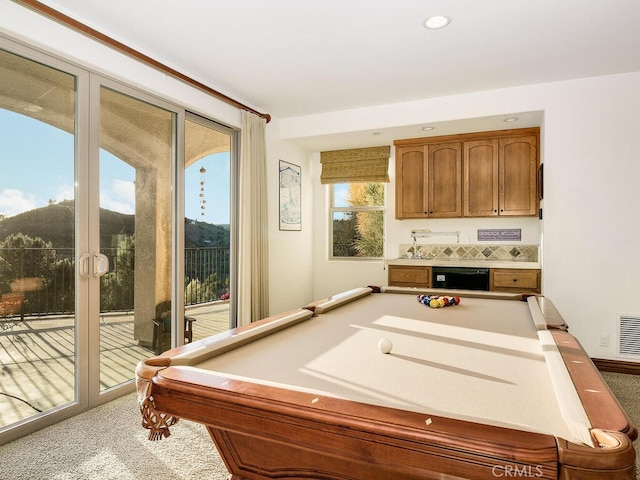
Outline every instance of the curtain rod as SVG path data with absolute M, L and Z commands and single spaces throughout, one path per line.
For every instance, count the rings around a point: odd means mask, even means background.
M 268 114 L 259 112 L 220 92 L 132 48 L 86 25 L 36 0 L 12 0 L 15 2 L 31 9 L 66 26 L 86 35 L 93 39 L 98 41 L 161 71 L 187 83 L 205 92 L 214 96 L 220 100 L 235 107 L 249 111 L 263 118 L 269 123 L 272 117 Z

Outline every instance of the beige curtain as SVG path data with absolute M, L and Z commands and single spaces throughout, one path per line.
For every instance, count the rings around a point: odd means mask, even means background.
M 267 182 L 265 133 L 266 119 L 246 111 L 242 111 L 241 149 L 239 175 L 239 232 L 238 261 L 238 325 L 244 325 L 268 316 L 269 312 L 268 263 Z
M 322 184 L 362 182 L 389 182 L 388 169 L 388 165 L 390 154 L 390 146 L 362 148 L 321 152 L 321 162 L 322 166 L 321 179 Z

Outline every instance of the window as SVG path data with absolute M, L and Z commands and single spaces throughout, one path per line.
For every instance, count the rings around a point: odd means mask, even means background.
M 367 259 L 383 257 L 384 231 L 384 182 L 370 182 L 366 183 L 354 182 L 352 183 L 336 183 L 330 185 L 331 191 L 330 218 L 331 258 L 360 258 Z

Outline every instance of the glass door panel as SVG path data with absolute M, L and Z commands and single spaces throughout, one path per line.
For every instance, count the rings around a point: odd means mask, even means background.
M 232 135 L 209 121 L 192 116 L 185 123 L 185 245 L 185 325 L 187 329 L 186 340 L 203 338 L 230 328 L 230 259 L 231 231 Z
M 164 333 L 171 330 L 172 254 L 172 162 L 175 154 L 174 139 L 174 113 L 107 88 L 100 88 L 100 253 L 109 269 L 104 268 L 100 284 L 100 392 L 131 380 L 138 361 L 160 351 L 160 342 Z
M 11 425 L 76 402 L 78 395 L 76 368 L 77 348 L 75 261 L 76 256 L 75 205 L 75 173 L 76 77 L 17 55 L 0 50 L 0 374 L 0 431 Z

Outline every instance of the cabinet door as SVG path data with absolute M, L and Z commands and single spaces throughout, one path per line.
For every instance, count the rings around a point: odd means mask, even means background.
M 460 143 L 428 145 L 428 217 L 458 217 L 462 215 L 462 147 Z
M 537 136 L 528 136 L 505 138 L 499 139 L 499 175 L 500 179 L 499 204 L 499 215 L 536 215 L 538 208 L 537 185 L 537 170 L 538 166 L 537 153 Z
M 515 292 L 530 293 L 540 293 L 541 273 L 539 269 L 492 269 L 490 271 L 490 287 L 491 291 Z
M 427 204 L 427 146 L 416 146 L 414 147 L 397 147 L 396 152 L 396 218 L 400 219 L 405 218 L 424 218 L 428 217 Z
M 425 287 L 431 287 L 431 267 L 425 266 L 411 266 L 389 265 L 388 270 L 388 282 L 390 286 L 402 286 Z
M 464 142 L 463 147 L 464 154 L 463 159 L 464 182 L 463 189 L 463 215 L 471 217 L 498 216 L 498 187 L 499 183 L 498 168 L 498 139 L 487 139 L 468 142 Z

